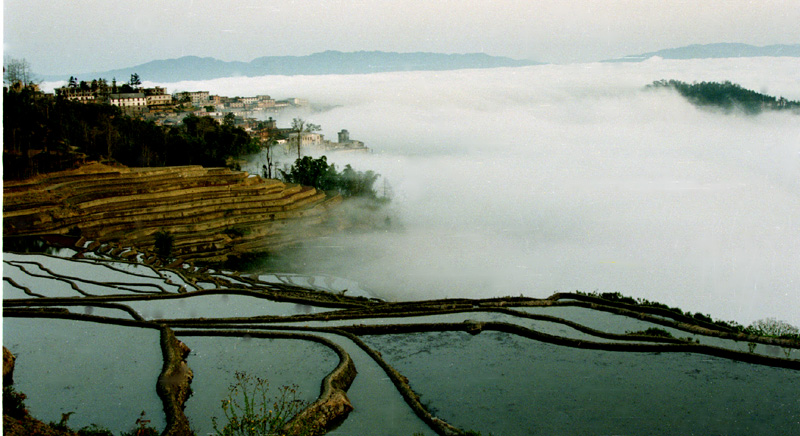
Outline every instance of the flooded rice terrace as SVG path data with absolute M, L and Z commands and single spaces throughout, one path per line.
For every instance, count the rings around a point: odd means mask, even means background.
M 732 81 L 749 90 L 800 100 L 797 57 L 673 61 L 656 59 L 634 64 L 547 65 L 518 68 L 358 75 L 245 77 L 157 85 L 232 96 L 265 94 L 308 99 L 312 108 L 296 115 L 321 126 L 328 139 L 343 128 L 373 152 L 330 154 L 327 161 L 381 174 L 377 185 L 393 199 L 386 211 L 393 225 L 379 231 L 345 232 L 291 248 L 250 274 L 184 265 L 171 269 L 111 258 L 103 248 L 74 259 L 75 250 L 62 250 L 58 255 L 3 253 L 4 345 L 17 356 L 14 380 L 35 417 L 56 422 L 67 412 L 75 429 L 95 422 L 117 433 L 131 429 L 142 412 L 160 432 L 185 424 L 199 435 L 214 434 L 211 418 L 223 419 L 222 403 L 238 372 L 268 379 L 272 396 L 291 384 L 308 407 L 294 422 L 336 435 L 488 434 L 501 435 L 800 434 L 800 348 L 796 341 L 746 335 L 729 325 L 650 305 L 599 297 L 614 292 L 746 325 L 769 316 L 800 325 L 800 226 L 800 133 L 796 114 L 766 112 L 755 116 L 696 107 L 675 93 L 644 89 L 655 80 Z M 184 401 L 171 388 L 191 378 L 192 395 Z M 259 174 L 264 156 L 252 156 L 247 170 Z M 278 168 L 291 164 L 294 153 L 286 153 Z M 289 127 L 290 117 L 278 120 L 279 127 Z
M 27 404 L 34 417 L 57 423 L 64 413 L 73 412 L 68 423 L 75 429 L 94 423 L 118 432 L 130 430 L 142 412 L 160 432 L 173 424 L 165 412 L 171 404 L 157 393 L 167 357 L 161 331 L 168 329 L 191 350 L 184 359 L 193 374 L 191 393 L 182 412 L 197 435 L 214 434 L 211 418 L 223 419 L 222 403 L 238 372 L 268 379 L 271 395 L 277 395 L 281 386 L 293 386 L 306 404 L 322 404 L 331 399 L 325 380 L 337 379 L 352 360 L 355 378 L 331 386 L 345 391 L 353 410 L 324 425 L 330 435 L 368 435 L 455 434 L 469 430 L 498 435 L 619 434 L 644 435 L 726 434 L 730 435 L 789 434 L 800 432 L 800 344 L 738 334 L 720 326 L 698 323 L 682 315 L 576 294 L 557 294 L 548 299 L 512 298 L 475 300 L 456 299 L 415 302 L 387 302 L 371 297 L 368 290 L 358 289 L 359 296 L 349 297 L 340 288 L 323 286 L 345 283 L 334 278 L 244 274 L 185 266 L 170 269 L 114 259 L 92 252 L 82 260 L 70 257 L 75 251 L 63 250 L 57 255 L 4 253 L 4 345 L 16 355 L 15 388 L 28 396 Z M 646 335 L 647 329 L 660 329 L 662 335 Z M 314 284 L 313 288 L 301 288 L 294 283 Z

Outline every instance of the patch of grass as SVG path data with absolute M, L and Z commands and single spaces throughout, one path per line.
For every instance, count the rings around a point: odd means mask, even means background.
M 642 331 L 629 331 L 625 334 L 632 335 L 637 335 L 658 337 L 673 338 L 673 335 L 669 332 L 665 330 L 660 328 L 651 327 L 647 329 Z
M 242 237 L 247 235 L 250 233 L 250 229 L 243 228 L 238 226 L 227 228 L 221 232 L 233 238 L 238 237 Z
M 276 398 L 270 398 L 269 393 L 269 384 L 267 380 L 241 372 L 236 372 L 234 383 L 230 385 L 228 396 L 221 401 L 225 422 L 220 426 L 216 417 L 212 417 L 212 425 L 217 436 L 255 436 L 276 434 L 286 423 L 307 406 L 307 402 L 297 398 L 298 394 L 295 386 L 284 386 L 279 388 Z

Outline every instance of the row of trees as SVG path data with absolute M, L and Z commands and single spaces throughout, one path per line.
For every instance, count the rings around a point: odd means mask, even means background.
M 99 94 L 120 93 L 129 93 L 136 92 L 141 86 L 141 79 L 137 72 L 131 75 L 129 82 L 117 86 L 116 78 L 113 77 L 111 87 L 105 78 L 94 79 L 90 82 L 84 81 L 80 81 L 74 76 L 70 76 L 67 83 L 66 88 L 78 91 L 91 91 Z
M 259 144 L 243 130 L 228 123 L 221 125 L 211 118 L 190 115 L 183 120 L 183 124 L 175 127 L 161 127 L 152 122 L 126 116 L 117 106 L 98 104 L 83 104 L 60 98 L 53 98 L 27 88 L 18 92 L 4 89 L 4 130 L 4 179 L 28 177 L 37 173 L 59 170 L 74 164 L 76 157 L 81 154 L 92 160 L 111 160 L 130 166 L 202 165 L 207 166 L 224 166 L 230 164 L 231 158 L 259 151 Z
M 756 114 L 766 110 L 789 110 L 800 111 L 800 102 L 788 100 L 782 97 L 778 98 L 753 91 L 727 81 L 721 83 L 715 82 L 687 83 L 675 80 L 661 80 L 647 86 L 647 88 L 669 88 L 675 90 L 695 105 L 704 106 L 715 106 L 729 111 L 737 108 L 751 114 Z

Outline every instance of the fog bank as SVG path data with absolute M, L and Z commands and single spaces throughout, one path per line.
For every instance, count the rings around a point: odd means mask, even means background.
M 321 124 L 328 139 L 344 128 L 374 151 L 368 155 L 328 155 L 331 161 L 381 173 L 389 182 L 395 197 L 391 207 L 402 227 L 396 231 L 338 235 L 313 244 L 296 253 L 295 270 L 331 274 L 353 279 L 379 297 L 394 300 L 448 297 L 487 297 L 503 295 L 547 296 L 556 291 L 617 291 L 744 323 L 770 316 L 800 323 L 800 116 L 773 112 L 753 117 L 698 109 L 668 90 L 644 91 L 644 86 L 656 80 L 729 81 L 772 95 L 800 100 L 800 58 L 761 58 L 677 61 L 652 60 L 636 64 L 552 65 L 507 69 L 338 76 L 241 78 L 167 84 L 169 89 L 201 89 L 225 95 L 269 94 L 277 98 L 302 97 L 325 109 L 302 114 L 310 122 Z M 279 125 L 291 122 L 278 115 Z

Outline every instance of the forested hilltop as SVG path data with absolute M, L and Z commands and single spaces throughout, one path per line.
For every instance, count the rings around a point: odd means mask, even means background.
M 800 113 L 800 102 L 788 100 L 782 96 L 778 98 L 753 91 L 727 81 L 721 83 L 717 82 L 703 82 L 690 84 L 675 80 L 659 80 L 646 87 L 650 88 L 669 88 L 675 90 L 694 104 L 698 106 L 705 106 L 718 107 L 728 111 L 739 109 L 749 114 L 758 114 L 765 110 L 790 110 L 796 113 Z
M 4 179 L 9 180 L 65 169 L 83 160 L 113 161 L 128 166 L 157 166 L 198 165 L 214 167 L 228 166 L 230 158 L 258 151 L 259 144 L 242 129 L 227 123 L 221 125 L 211 118 L 188 115 L 179 126 L 167 127 L 126 115 L 116 106 L 100 104 L 83 104 L 49 96 L 28 87 L 19 90 L 4 88 L 3 108 L 4 112 L 3 153 Z

